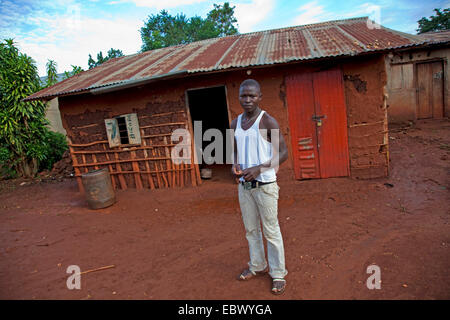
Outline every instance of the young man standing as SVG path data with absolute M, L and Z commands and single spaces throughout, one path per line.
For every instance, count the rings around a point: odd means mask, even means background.
M 239 280 L 247 280 L 257 275 L 267 272 L 267 262 L 265 257 L 264 246 L 261 228 L 267 241 L 267 253 L 269 269 L 269 274 L 272 278 L 272 293 L 279 294 L 284 292 L 286 285 L 284 277 L 288 274 L 285 266 L 284 245 L 278 221 L 278 194 L 279 188 L 276 181 L 276 170 L 280 164 L 286 160 L 288 155 L 285 141 L 276 120 L 259 107 L 262 96 L 259 83 L 252 79 L 247 79 L 240 84 L 239 95 L 239 100 L 244 112 L 231 122 L 231 127 L 234 131 L 235 146 L 234 161 L 232 168 L 232 173 L 239 178 L 239 201 L 249 247 L 250 260 L 247 268 L 239 276 Z

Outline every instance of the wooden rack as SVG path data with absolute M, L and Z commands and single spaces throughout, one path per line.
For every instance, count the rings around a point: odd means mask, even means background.
M 95 169 L 108 168 L 111 176 L 113 188 L 125 190 L 129 187 L 139 189 L 147 188 L 151 189 L 162 188 L 182 187 L 188 184 L 195 186 L 202 183 L 198 166 L 194 162 L 194 149 L 192 144 L 174 143 L 170 140 L 171 133 L 151 134 L 146 134 L 146 130 L 150 128 L 161 127 L 179 128 L 190 130 L 187 122 L 172 122 L 140 126 L 141 145 L 124 145 L 111 149 L 107 140 L 96 141 L 83 144 L 69 142 L 69 148 L 77 181 L 81 192 L 84 192 L 81 178 L 83 174 Z M 178 145 L 188 147 L 192 158 L 179 158 L 186 161 L 180 164 L 176 164 L 172 161 L 171 154 L 173 148 Z M 156 117 L 174 114 L 180 112 L 169 112 L 146 116 L 140 118 Z M 192 138 L 193 133 L 189 130 Z

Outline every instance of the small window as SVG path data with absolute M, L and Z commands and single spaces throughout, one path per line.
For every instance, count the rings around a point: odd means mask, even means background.
M 111 119 L 105 119 L 105 124 L 109 143 L 110 147 L 116 147 L 122 145 L 132 145 L 141 144 L 141 138 L 140 134 L 138 120 L 136 113 L 122 115 Z
M 119 133 L 120 143 L 123 144 L 129 144 L 128 131 L 126 123 L 125 118 L 124 116 L 120 116 L 115 118 L 117 121 Z

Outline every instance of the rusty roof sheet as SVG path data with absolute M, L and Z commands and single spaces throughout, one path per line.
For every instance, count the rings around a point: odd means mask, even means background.
M 436 39 L 431 40 L 422 36 L 408 34 L 389 29 L 381 26 L 377 28 L 368 28 L 373 22 L 366 17 L 363 17 L 271 30 L 237 35 L 211 39 L 159 49 L 112 59 L 95 68 L 83 72 L 29 96 L 24 100 L 49 99 L 58 96 L 76 94 L 105 87 L 119 88 L 127 85 L 138 84 L 176 74 L 207 72 L 254 66 L 260 66 L 338 56 L 355 55 L 368 52 L 399 48 L 424 44 L 431 41 L 436 42 Z
M 425 41 L 442 42 L 446 42 L 450 41 L 450 30 L 443 30 L 445 31 L 428 32 L 420 34 L 417 35 L 417 36 Z

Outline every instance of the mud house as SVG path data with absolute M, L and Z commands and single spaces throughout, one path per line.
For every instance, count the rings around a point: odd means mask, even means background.
M 179 127 L 193 132 L 193 121 L 201 120 L 203 131 L 213 127 L 223 131 L 227 129 L 232 119 L 242 112 L 238 99 L 239 84 L 246 78 L 254 78 L 260 82 L 263 94 L 262 107 L 275 117 L 278 121 L 289 147 L 290 159 L 279 175 L 300 179 L 322 178 L 348 176 L 360 179 L 388 176 L 389 154 L 386 91 L 387 82 L 385 56 L 395 50 L 406 48 L 423 48 L 430 45 L 426 40 L 379 26 L 364 17 L 231 36 L 164 48 L 113 59 L 93 69 L 81 73 L 30 96 L 28 100 L 58 98 L 62 121 L 70 142 L 70 149 L 79 185 L 82 191 L 81 174 L 97 168 L 107 167 L 111 174 L 114 188 L 161 188 L 200 184 L 199 166 L 193 162 L 178 165 L 171 161 L 171 152 L 176 143 L 171 140 L 171 133 Z M 188 143 L 192 151 L 196 147 L 192 138 Z
M 62 124 L 61 117 L 58 105 L 58 98 L 56 97 L 46 102 L 48 103 L 47 104 L 46 113 L 46 118 L 49 122 L 48 127 L 53 131 L 66 135 L 66 132 Z M 57 74 L 57 81 L 61 81 L 64 80 L 64 75 L 64 73 Z M 40 78 L 42 85 L 45 85 L 47 78 L 47 76 L 45 76 Z
M 385 56 L 386 60 L 388 104 L 388 114 L 389 122 L 413 122 L 419 119 L 441 118 L 450 116 L 449 91 L 450 93 L 449 75 L 450 67 L 448 63 L 450 56 L 450 31 L 442 31 L 438 32 L 429 32 L 415 36 L 423 41 L 427 41 L 429 45 L 425 47 L 410 47 L 394 50 Z

